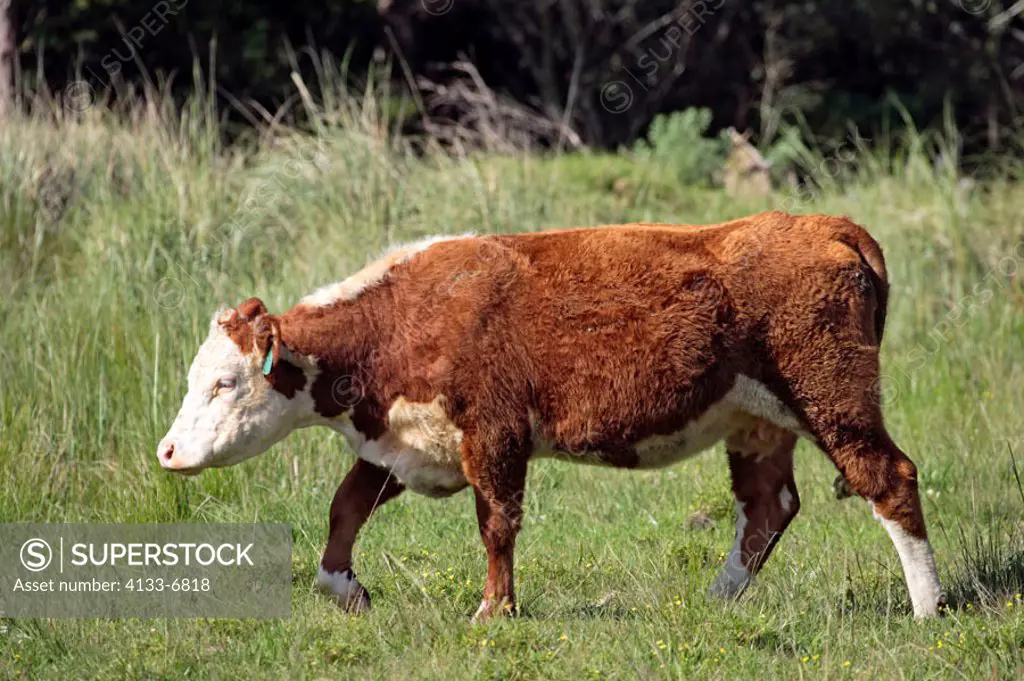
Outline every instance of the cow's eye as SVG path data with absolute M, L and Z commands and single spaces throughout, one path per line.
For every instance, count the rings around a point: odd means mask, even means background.
M 236 380 L 232 377 L 226 377 L 218 380 L 215 386 L 214 394 L 217 394 L 223 391 L 233 390 L 236 386 Z

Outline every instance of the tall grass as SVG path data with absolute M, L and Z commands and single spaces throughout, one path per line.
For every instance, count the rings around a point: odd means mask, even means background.
M 861 504 L 830 499 L 831 465 L 802 444 L 797 467 L 804 509 L 749 597 L 728 609 L 704 601 L 703 593 L 732 539 L 727 471 L 719 451 L 674 471 L 628 474 L 542 462 L 531 473 L 520 553 L 523 618 L 474 628 L 465 623 L 479 596 L 484 566 L 468 499 L 433 501 L 408 495 L 382 509 L 363 533 L 356 561 L 378 607 L 362 620 L 345 617 L 309 592 L 332 494 L 353 456 L 335 436 L 313 431 L 295 435 L 258 460 L 186 481 L 160 473 L 153 451 L 184 395 L 186 369 L 216 307 L 258 295 L 279 312 L 317 285 L 342 278 L 389 244 L 435 233 L 516 231 L 636 220 L 711 223 L 786 203 L 785 192 L 768 200 L 733 200 L 716 190 L 678 186 L 663 169 L 626 155 L 489 156 L 401 137 L 391 94 L 379 83 L 354 93 L 325 70 L 321 84 L 297 83 L 303 126 L 272 122 L 246 143 L 225 147 L 218 133 L 222 116 L 206 95 L 178 107 L 158 92 L 140 92 L 133 105 L 96 105 L 74 112 L 45 105 L 0 127 L 0 502 L 0 522 L 269 520 L 290 522 L 295 531 L 295 617 L 287 622 L 171 621 L 3 621 L 0 674 L 87 678 L 97 676 L 237 676 L 568 677 L 746 677 L 756 673 L 927 677 L 954 673 L 1008 675 L 1024 664 L 1021 607 L 1024 502 L 1014 477 L 1024 431 L 1024 298 L 1018 271 L 1024 263 L 1024 193 L 1011 172 L 972 185 L 957 174 L 955 131 L 917 132 L 856 147 L 835 176 L 833 152 L 806 148 L 800 157 L 812 187 L 792 201 L 798 211 L 848 214 L 871 230 L 886 250 L 893 288 L 884 357 L 889 428 L 918 465 L 938 557 L 956 609 L 944 623 L 912 624 L 894 551 Z M 706 533 L 685 522 L 698 511 L 715 521 Z

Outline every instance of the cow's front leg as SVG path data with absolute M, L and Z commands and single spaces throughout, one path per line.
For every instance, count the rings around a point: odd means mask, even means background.
M 482 601 L 472 620 L 477 621 L 511 613 L 515 607 L 514 584 L 514 547 L 522 516 L 522 502 L 527 464 L 526 440 L 518 437 L 496 438 L 490 446 L 472 439 L 463 439 L 464 467 L 475 494 L 476 509 L 480 533 L 487 553 L 488 563 L 486 585 Z
M 404 488 L 388 471 L 373 465 L 361 459 L 357 460 L 337 490 L 330 508 L 329 531 L 328 541 L 318 573 L 316 583 L 318 588 L 336 600 L 338 604 L 349 611 L 357 612 L 370 608 L 370 596 L 356 578 L 352 568 L 352 549 L 357 533 L 376 508 L 401 493 Z

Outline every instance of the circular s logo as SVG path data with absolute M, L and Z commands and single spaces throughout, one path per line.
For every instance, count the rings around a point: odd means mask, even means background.
M 64 102 L 66 109 L 74 113 L 82 113 L 91 107 L 95 99 L 95 93 L 92 87 L 88 82 L 78 80 L 69 84 L 64 91 Z
M 959 0 L 959 4 L 962 9 L 968 13 L 975 16 L 983 14 L 988 10 L 991 4 L 991 0 Z
M 610 113 L 615 114 L 619 114 L 627 110 L 633 104 L 633 93 L 630 87 L 623 81 L 617 80 L 611 82 L 605 83 L 600 92 L 600 101 L 603 108 Z
M 25 568 L 33 572 L 38 572 L 48 567 L 52 560 L 52 551 L 50 546 L 44 539 L 34 538 L 28 540 L 21 546 L 20 557 L 22 563 Z
M 421 5 L 428 14 L 435 16 L 441 16 L 448 13 L 453 7 L 455 3 L 455 0 L 421 0 Z
M 158 282 L 154 291 L 154 295 L 156 302 L 161 308 L 168 309 L 172 309 L 178 307 L 184 299 L 185 291 L 181 281 L 173 277 L 164 277 Z

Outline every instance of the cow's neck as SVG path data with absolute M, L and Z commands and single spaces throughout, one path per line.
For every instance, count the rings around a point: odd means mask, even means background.
M 314 369 L 315 377 L 309 389 L 313 398 L 316 410 L 321 416 L 332 418 L 348 412 L 359 412 L 372 404 L 376 391 L 375 373 L 380 360 L 380 354 L 393 330 L 393 320 L 387 315 L 373 314 L 374 305 L 372 301 L 361 298 L 356 300 L 340 302 L 326 307 L 316 307 L 300 304 L 279 317 L 281 341 L 291 354 L 315 365 L 307 368 Z
M 346 372 L 370 364 L 382 338 L 389 332 L 380 317 L 369 314 L 368 305 L 359 300 L 338 303 L 328 307 L 313 307 L 300 304 L 279 317 L 281 340 L 290 351 L 299 355 L 315 357 L 321 369 L 327 369 L 333 372 Z

